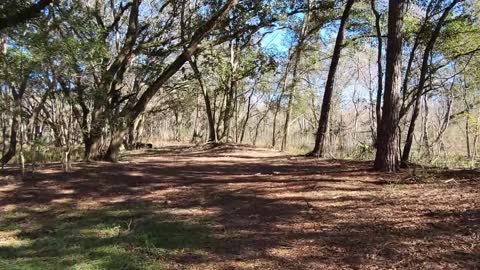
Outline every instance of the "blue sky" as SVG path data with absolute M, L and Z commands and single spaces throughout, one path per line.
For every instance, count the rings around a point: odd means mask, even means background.
M 261 42 L 262 47 L 276 55 L 286 55 L 289 49 L 292 45 L 292 42 L 291 42 L 293 34 L 290 29 L 279 29 L 265 35 L 265 36 Z M 268 30 L 259 31 L 262 33 L 266 32 Z

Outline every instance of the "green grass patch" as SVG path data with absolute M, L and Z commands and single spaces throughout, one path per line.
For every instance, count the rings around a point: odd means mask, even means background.
M 105 269 L 164 269 L 170 260 L 184 256 L 194 256 L 198 259 L 205 258 L 209 248 L 213 243 L 208 230 L 205 226 L 188 224 L 159 213 L 158 209 L 142 204 L 128 204 L 124 205 L 88 211 L 68 210 L 61 213 L 53 211 L 36 212 L 29 209 L 25 209 L 4 213 L 0 217 L 0 269 L 19 270 L 37 270 L 75 269 L 82 270 Z

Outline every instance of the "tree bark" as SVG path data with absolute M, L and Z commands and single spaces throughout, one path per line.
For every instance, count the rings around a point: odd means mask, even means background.
M 260 126 L 262 122 L 266 117 L 268 115 L 268 111 L 270 110 L 266 109 L 264 114 L 262 116 L 258 121 L 255 127 L 255 132 L 252 143 L 254 147 L 256 144 L 257 140 Z
M 248 98 L 246 115 L 241 128 L 240 143 L 242 143 L 244 139 L 244 136 L 247 128 L 248 120 L 249 122 L 252 106 L 251 104 L 253 96 L 255 92 L 256 81 L 252 89 L 250 94 Z
M 134 122 L 130 124 L 128 132 L 128 139 L 126 147 L 131 150 L 135 148 L 135 144 L 139 141 L 137 141 L 139 136 L 139 130 L 143 120 L 143 114 L 142 114 L 133 121 Z
M 281 151 L 285 151 L 287 147 L 290 125 L 290 119 L 292 112 L 293 102 L 295 95 L 296 91 L 296 87 L 298 83 L 298 66 L 300 62 L 304 43 L 307 36 L 308 26 L 310 14 L 311 2 L 307 0 L 307 10 L 302 23 L 302 27 L 300 32 L 299 39 L 294 56 L 295 58 L 293 65 L 292 78 L 292 82 L 290 86 L 289 96 L 284 126 L 284 132 L 281 147 Z
M 375 20 L 375 27 L 378 46 L 377 47 L 377 74 L 378 72 L 377 81 L 377 86 L 376 105 L 375 109 L 376 115 L 376 121 L 377 127 L 380 125 L 381 119 L 382 97 L 383 91 L 383 70 L 382 63 L 383 43 L 381 29 L 380 21 L 381 17 L 380 13 L 376 9 L 375 4 L 375 0 L 371 0 L 371 7 L 374 14 Z M 374 143 L 376 148 L 376 137 Z
M 238 65 L 237 60 L 237 49 L 235 44 L 233 40 L 230 43 L 230 65 L 229 86 L 227 92 L 224 116 L 223 123 L 224 121 L 224 136 L 226 136 L 226 142 L 229 142 L 230 138 L 231 123 L 235 110 L 235 103 L 237 87 L 236 74 Z
M 423 54 L 422 61 L 421 71 L 418 86 L 415 95 L 415 100 L 411 119 L 401 160 L 401 166 L 406 167 L 409 159 L 413 142 L 413 137 L 415 129 L 416 121 L 419 115 L 420 111 L 420 104 L 421 98 L 424 93 L 424 89 L 427 77 L 427 73 L 429 68 L 429 64 L 428 62 L 431 54 L 434 48 L 434 46 L 447 17 L 450 12 L 454 7 L 460 0 L 454 0 L 444 11 L 439 20 L 428 42 Z
M 123 143 L 126 132 L 125 133 L 125 128 L 119 128 L 112 131 L 110 143 L 108 148 L 104 156 L 103 155 L 103 160 L 111 162 L 117 162 L 118 160 L 118 155 L 120 151 L 120 147 Z
M 285 68 L 284 75 L 282 81 L 282 88 L 280 94 L 277 99 L 276 101 L 272 127 L 272 147 L 273 149 L 276 145 L 276 135 L 277 131 L 276 130 L 277 118 L 280 108 L 281 102 L 285 93 L 287 86 L 288 80 L 288 76 L 290 65 L 291 60 L 290 49 L 289 51 L 289 55 L 287 58 L 288 60 Z
M 2 157 L 0 161 L 2 167 L 6 164 L 14 157 L 16 153 L 17 139 L 17 133 L 19 126 L 18 116 L 15 114 L 12 119 L 11 129 L 10 136 L 10 141 L 9 145 L 8 150 Z
M 201 92 L 204 100 L 206 111 L 207 118 L 208 122 L 208 127 L 209 133 L 208 138 L 208 142 L 216 142 L 217 140 L 215 124 L 215 118 L 211 105 L 209 94 L 204 83 L 197 65 L 196 60 L 190 58 L 189 63 L 193 70 L 200 87 Z
M 16 153 L 17 141 L 17 133 L 21 123 L 22 106 L 21 104 L 27 85 L 28 80 L 28 76 L 25 76 L 18 90 L 12 85 L 11 88 L 13 99 L 14 106 L 12 114 L 12 120 L 10 136 L 10 142 L 8 150 L 2 157 L 0 160 L 0 163 L 2 167 L 10 161 L 14 157 Z
M 470 140 L 470 127 L 469 123 L 470 115 L 467 114 L 465 118 L 465 131 L 466 145 L 466 149 L 467 159 L 471 160 L 472 154 Z
M 402 47 L 403 41 L 402 32 L 405 4 L 406 0 L 389 0 L 388 34 L 386 64 L 384 95 L 384 102 L 381 122 L 377 132 L 377 148 L 374 166 L 374 170 L 393 172 L 399 170 L 397 140 L 397 129 L 399 121 L 401 81 Z
M 316 137 L 314 149 L 309 154 L 309 155 L 322 157 L 324 153 L 324 147 L 329 118 L 333 89 L 335 81 L 335 77 L 341 54 L 341 51 L 343 46 L 344 34 L 352 6 L 353 6 L 354 0 L 348 0 L 342 15 L 340 26 L 338 31 L 333 53 L 329 71 L 325 88 L 324 96 L 322 102 L 321 114 L 320 117 Z

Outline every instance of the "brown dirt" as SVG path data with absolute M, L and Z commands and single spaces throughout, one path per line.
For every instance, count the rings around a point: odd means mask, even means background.
M 173 146 L 130 155 L 126 161 L 115 164 L 102 163 L 78 164 L 73 172 L 63 173 L 58 166 L 49 166 L 38 171 L 34 179 L 22 181 L 0 180 L 0 213 L 14 209 L 41 205 L 50 207 L 48 211 L 73 208 L 96 209 L 106 205 L 134 202 L 163 205 L 163 212 L 192 223 L 202 223 L 209 227 L 218 244 L 213 247 L 202 247 L 208 256 L 200 258 L 187 255 L 169 258 L 169 269 L 480 269 L 480 184 L 478 172 L 428 171 L 428 177 L 420 178 L 407 172 L 393 175 L 370 172 L 370 162 L 339 161 L 289 156 L 274 151 L 243 146 L 220 146 L 212 149 L 186 146 Z

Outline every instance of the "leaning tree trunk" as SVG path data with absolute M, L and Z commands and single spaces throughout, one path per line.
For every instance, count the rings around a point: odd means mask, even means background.
M 402 33 L 403 21 L 405 4 L 405 0 L 389 0 L 388 34 L 387 51 L 384 94 L 384 102 L 381 122 L 377 132 L 377 151 L 374 166 L 375 170 L 393 172 L 399 169 L 397 141 L 397 129 L 399 120 L 401 81 L 402 47 L 403 40 Z
M 189 44 L 183 51 L 159 76 L 143 93 L 136 102 L 136 103 L 129 106 L 125 106 L 119 115 L 119 118 L 124 118 L 127 124 L 131 123 L 139 115 L 144 112 L 149 102 L 154 96 L 175 73 L 197 52 L 200 44 L 210 31 L 217 25 L 218 21 L 222 18 L 237 4 L 238 0 L 229 0 L 225 5 L 207 21 L 200 26 L 193 34 Z M 112 133 L 111 142 L 107 151 L 105 158 L 110 161 L 116 161 L 117 155 L 127 129 L 126 125 L 121 125 L 118 130 Z
M 459 1 L 453 1 L 451 5 L 445 9 L 426 47 L 423 55 L 421 71 L 419 82 L 415 96 L 415 100 L 412 115 L 402 156 L 401 161 L 402 166 L 406 167 L 409 159 L 413 142 L 413 137 L 415 129 L 416 121 L 419 115 L 420 109 L 420 100 L 424 90 L 428 68 L 428 60 L 433 49 L 435 43 L 439 35 L 442 26 L 450 11 L 455 5 Z
M 338 31 L 333 53 L 329 71 L 325 88 L 318 128 L 316 136 L 315 145 L 313 150 L 308 154 L 311 155 L 322 157 L 324 153 L 324 147 L 329 118 L 332 97 L 335 80 L 335 76 L 339 62 L 343 45 L 344 35 L 347 23 L 354 0 L 348 0 L 342 15 L 340 26 Z
M 454 7 L 460 0 L 454 0 L 444 11 L 437 24 L 428 42 L 423 54 L 421 70 L 418 86 L 415 95 L 415 101 L 414 105 L 411 119 L 403 152 L 401 159 L 401 166 L 406 167 L 409 159 L 412 146 L 413 142 L 413 137 L 415 129 L 416 121 L 419 115 L 420 109 L 420 102 L 421 98 L 424 93 L 424 89 L 427 77 L 427 74 L 429 66 L 428 62 L 431 54 L 434 48 L 434 46 L 447 17 L 450 12 Z

